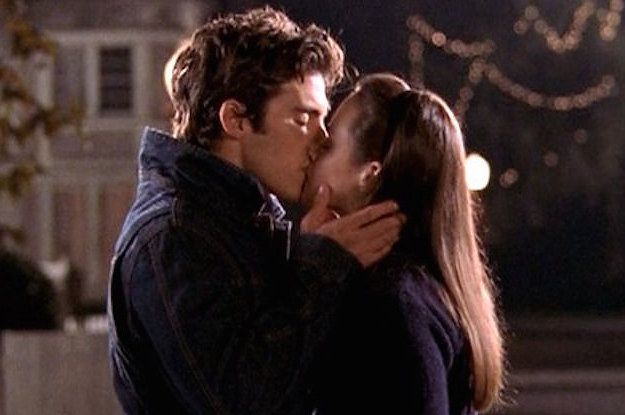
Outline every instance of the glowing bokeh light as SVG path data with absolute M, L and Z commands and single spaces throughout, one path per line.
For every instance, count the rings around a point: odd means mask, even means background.
M 474 191 L 479 191 L 485 189 L 489 183 L 491 171 L 489 163 L 481 156 L 475 152 L 467 156 L 465 162 L 465 174 L 466 180 L 469 190 Z

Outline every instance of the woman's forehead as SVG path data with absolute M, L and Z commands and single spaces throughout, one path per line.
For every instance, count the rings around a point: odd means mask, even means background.
M 353 119 L 360 111 L 360 103 L 358 97 L 358 93 L 353 92 L 344 99 L 340 103 L 336 109 L 333 113 L 331 117 L 330 123 L 339 122 L 343 123 L 349 120 L 353 121 Z

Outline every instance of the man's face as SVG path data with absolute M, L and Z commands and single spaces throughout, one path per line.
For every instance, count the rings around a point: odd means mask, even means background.
M 267 189 L 285 201 L 294 202 L 299 200 L 307 169 L 314 160 L 321 144 L 328 137 L 324 121 L 329 109 L 325 81 L 320 73 L 310 73 L 301 80 L 297 78 L 282 85 L 278 93 L 266 102 L 262 128 L 247 135 L 242 140 L 242 167 L 256 176 Z
M 343 101 L 337 109 L 329 125 L 330 133 L 330 138 L 324 146 L 324 151 L 316 162 L 309 170 L 302 197 L 302 203 L 307 207 L 311 206 L 319 185 L 326 184 L 331 188 L 330 208 L 342 215 L 357 210 L 365 205 L 366 201 L 359 187 L 359 176 L 364 163 L 357 163 L 354 159 L 354 139 L 350 134 L 361 111 L 353 93 Z

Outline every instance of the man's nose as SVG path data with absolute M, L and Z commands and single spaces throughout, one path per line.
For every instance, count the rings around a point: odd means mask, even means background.
M 325 140 L 329 139 L 329 134 L 326 126 L 325 123 L 322 122 L 320 126 L 319 140 L 317 140 L 321 143 L 323 143 L 326 141 Z

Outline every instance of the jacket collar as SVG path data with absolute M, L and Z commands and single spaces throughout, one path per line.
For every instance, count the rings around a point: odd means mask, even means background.
M 139 157 L 139 183 L 156 180 L 154 176 L 166 187 L 168 182 L 176 188 L 197 198 L 213 203 L 225 203 L 233 206 L 228 207 L 252 214 L 257 214 L 269 199 L 268 194 L 258 180 L 253 176 L 234 165 L 212 154 L 208 151 L 196 145 L 176 140 L 168 134 L 153 128 L 146 127 L 141 138 Z

